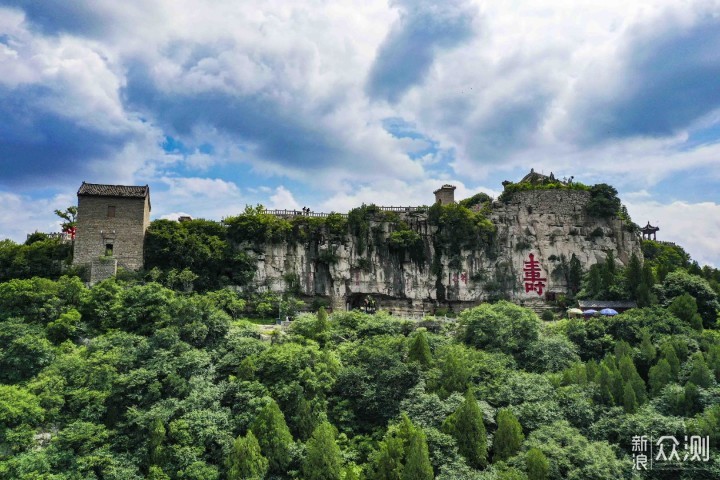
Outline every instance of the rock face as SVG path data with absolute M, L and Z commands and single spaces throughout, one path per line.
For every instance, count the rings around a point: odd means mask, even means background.
M 506 297 L 517 303 L 532 306 L 543 304 L 549 293 L 566 293 L 568 286 L 562 267 L 575 255 L 585 271 L 595 263 L 604 262 L 611 251 L 619 265 L 626 264 L 633 253 L 642 258 L 639 236 L 628 230 L 619 218 L 603 219 L 587 216 L 584 208 L 590 197 L 588 192 L 572 190 L 534 190 L 514 193 L 507 203 L 493 202 L 488 216 L 496 228 L 494 243 L 462 251 L 460 258 L 450 259 L 436 253 L 434 238 L 436 227 L 429 225 L 426 213 L 408 213 L 400 216 L 423 238 L 426 262 L 411 261 L 391 252 L 386 242 L 392 227 L 386 221 L 371 222 L 373 245 L 362 254 L 358 239 L 351 235 L 335 239 L 323 238 L 304 244 L 269 244 L 257 257 L 257 270 L 254 287 L 278 292 L 291 291 L 307 296 L 321 296 L 329 299 L 335 310 L 361 306 L 369 297 L 381 307 L 397 314 L 418 315 L 431 312 L 439 306 L 464 307 L 475 305 L 490 298 Z M 537 263 L 534 274 L 530 270 L 530 254 Z M 532 275 L 541 280 L 526 281 Z

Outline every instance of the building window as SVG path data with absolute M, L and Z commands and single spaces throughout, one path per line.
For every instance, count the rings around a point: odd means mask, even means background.
M 112 256 L 113 254 L 113 244 L 106 244 L 105 247 L 105 256 Z
M 108 206 L 107 217 L 110 218 L 115 218 L 116 208 L 115 206 Z

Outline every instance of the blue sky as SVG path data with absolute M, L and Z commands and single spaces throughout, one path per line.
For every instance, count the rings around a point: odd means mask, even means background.
M 636 223 L 659 222 L 660 238 L 680 243 L 700 262 L 720 266 L 720 9 L 720 1 L 552 1 L 478 2 L 469 0 L 267 1 L 257 2 L 182 0 L 46 0 L 42 2 L 0 0 L 0 237 L 22 241 L 28 231 L 56 231 L 58 223 L 51 211 L 73 204 L 80 182 L 150 184 L 155 218 L 185 215 L 217 219 L 240 212 L 246 204 L 261 203 L 271 207 L 345 211 L 364 202 L 390 205 L 431 204 L 433 190 L 443 183 L 455 183 L 460 198 L 481 191 L 498 194 L 503 180 L 519 180 L 530 168 L 591 183 L 615 184 Z

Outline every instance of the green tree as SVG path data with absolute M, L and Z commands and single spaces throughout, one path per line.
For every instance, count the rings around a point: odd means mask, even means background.
M 626 288 L 629 298 L 636 300 L 638 296 L 637 293 L 638 289 L 643 282 L 643 278 L 642 265 L 637 255 L 633 252 L 625 272 Z
M 329 336 L 329 328 L 328 315 L 324 307 L 321 306 L 318 310 L 317 315 L 316 329 L 315 334 L 315 338 L 322 347 L 327 343 Z
M 226 460 L 228 480 L 260 480 L 264 479 L 269 467 L 269 461 L 261 454 L 261 448 L 257 439 L 250 429 L 245 437 L 239 436 L 233 443 L 232 449 L 230 454 Z
M 432 480 L 434 476 L 433 470 L 430 461 L 427 443 L 425 434 L 421 428 L 416 428 L 412 434 L 408 445 L 402 479 L 405 480 Z
M 699 412 L 702 408 L 699 401 L 700 400 L 700 396 L 698 388 L 694 383 L 689 381 L 684 388 L 684 400 L 682 408 L 682 415 L 687 416 L 693 415 Z
M 334 427 L 328 422 L 322 422 L 315 430 L 306 445 L 307 451 L 306 457 L 303 466 L 304 478 L 310 480 L 339 480 L 341 477 L 341 468 L 342 460 L 340 450 L 335 440 L 336 432 Z
M 713 375 L 707 365 L 703 355 L 701 352 L 696 352 L 691 358 L 691 370 L 688 378 L 688 382 L 691 382 L 697 386 L 705 388 L 710 387 L 713 381 Z
M 411 338 L 408 353 L 408 358 L 410 361 L 417 362 L 424 367 L 428 367 L 432 361 L 432 357 L 429 344 L 427 338 L 425 329 L 418 329 L 415 335 Z
M 268 459 L 270 471 L 276 473 L 284 473 L 290 461 L 290 447 L 293 441 L 292 436 L 287 425 L 283 414 L 276 402 L 271 399 L 269 403 L 263 408 L 251 424 L 250 429 L 258 440 L 262 454 Z
M 649 369 L 649 383 L 650 389 L 653 395 L 658 395 L 664 386 L 671 382 L 673 378 L 672 370 L 667 360 L 661 359 L 656 365 Z
M 531 343 L 538 340 L 542 323 L 534 312 L 506 301 L 501 301 L 494 304 L 485 304 L 463 311 L 460 316 L 460 322 L 463 328 L 460 334 L 461 338 L 466 344 L 485 349 L 501 351 L 519 357 L 527 350 Z
M 633 390 L 638 405 L 642 405 L 647 400 L 645 383 L 639 374 L 629 354 L 624 356 L 619 359 L 619 369 L 624 385 L 629 385 Z M 623 393 L 623 399 L 627 396 Z
M 661 346 L 660 351 L 661 358 L 667 360 L 671 368 L 672 376 L 675 381 L 679 372 L 680 366 L 680 362 L 678 358 L 674 348 L 670 342 L 666 342 Z
M 370 480 L 402 480 L 404 452 L 403 440 L 395 436 L 386 436 L 380 444 L 379 449 L 371 460 L 371 464 L 366 476 Z
M 582 281 L 583 273 L 582 265 L 580 261 L 573 252 L 569 264 L 569 269 L 567 281 L 568 281 L 568 287 L 572 294 L 576 294 L 580 290 Z
M 694 330 L 702 331 L 703 327 L 702 317 L 698 314 L 697 303 L 694 297 L 688 293 L 683 294 L 674 298 L 668 307 L 668 310 L 677 317 L 691 325 Z
M 467 389 L 470 379 L 469 365 L 462 348 L 453 345 L 445 349 L 440 359 L 440 365 L 439 394 L 443 399 L 453 392 L 461 392 Z
M 459 452 L 467 460 L 468 464 L 477 468 L 484 468 L 487 464 L 487 446 L 486 431 L 481 410 L 473 393 L 472 390 L 468 389 L 463 402 L 454 413 L 447 418 L 443 424 L 443 430 L 450 435 L 454 437 L 457 443 Z
M 603 183 L 594 185 L 590 189 L 590 199 L 586 205 L 586 211 L 591 216 L 603 218 L 609 218 L 615 216 L 620 212 L 621 206 L 620 200 L 617 196 L 617 191 L 614 187 Z
M 77 206 L 70 206 L 64 210 L 54 209 L 54 213 L 63 220 L 62 227 L 62 231 L 67 231 L 72 228 L 76 227 L 77 223 L 76 219 L 78 211 Z
M 657 355 L 657 350 L 652 342 L 650 332 L 646 328 L 641 331 L 641 340 L 639 350 L 638 362 L 640 371 L 643 376 L 647 376 L 648 372 L 654 361 Z
M 151 423 L 148 441 L 148 446 L 149 460 L 151 465 L 158 465 L 162 463 L 163 459 L 163 452 L 162 445 L 165 439 L 166 434 L 166 430 L 161 419 L 157 418 Z
M 638 403 L 636 394 L 630 383 L 626 383 L 624 386 L 623 397 L 623 406 L 624 410 L 628 413 L 634 413 L 637 409 Z
M 524 438 L 521 425 L 515 416 L 509 408 L 503 408 L 498 412 L 497 419 L 498 428 L 495 434 L 493 445 L 493 461 L 505 460 L 516 454 L 519 450 Z
M 682 270 L 677 270 L 667 275 L 660 289 L 662 295 L 666 302 L 671 302 L 674 298 L 682 295 L 686 293 L 694 297 L 697 303 L 697 310 L 703 320 L 703 324 L 705 328 L 713 328 L 717 318 L 717 313 L 720 309 L 720 303 L 718 300 L 718 293 L 713 290 L 709 284 L 704 278 L 690 274 Z
M 166 474 L 164 472 L 159 466 L 155 465 L 151 465 L 148 471 L 147 480 L 170 480 L 170 477 Z
M 537 448 L 530 448 L 526 455 L 526 460 L 528 480 L 547 480 L 549 475 L 549 463 L 543 452 Z

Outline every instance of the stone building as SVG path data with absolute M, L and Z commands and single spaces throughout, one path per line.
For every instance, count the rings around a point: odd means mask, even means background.
M 131 186 L 92 184 L 83 182 L 77 193 L 78 198 L 77 228 L 74 249 L 74 264 L 90 268 L 90 282 L 95 283 L 116 273 L 118 266 L 130 270 L 137 270 L 143 268 L 144 236 L 150 222 L 150 195 L 148 186 Z
M 435 196 L 436 202 L 442 205 L 446 205 L 455 203 L 454 196 L 455 186 L 446 184 L 433 192 Z

